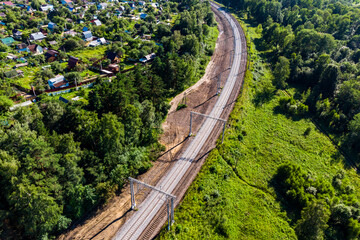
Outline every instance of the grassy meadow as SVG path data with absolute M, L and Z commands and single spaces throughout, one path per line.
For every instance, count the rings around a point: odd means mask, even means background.
M 279 166 L 284 163 L 291 162 L 297 164 L 313 178 L 320 179 L 331 183 L 332 178 L 343 168 L 347 174 L 344 181 L 356 189 L 360 188 L 360 179 L 355 170 L 347 165 L 344 158 L 328 138 L 320 132 L 309 118 L 300 118 L 294 119 L 278 111 L 279 99 L 287 94 L 282 91 L 275 91 L 271 83 L 273 77 L 263 55 L 254 44 L 261 38 L 262 29 L 243 23 L 247 36 L 252 38 L 251 51 L 251 70 L 247 72 L 244 87 L 231 114 L 223 145 L 219 142 L 216 148 L 211 152 L 198 176 L 186 193 L 183 201 L 175 211 L 175 223 L 170 232 L 163 229 L 157 239 L 297 239 L 294 229 L 294 217 L 283 204 L 282 197 L 278 195 L 274 188 L 273 178 Z M 296 93 L 296 89 L 289 89 L 290 94 Z M 354 193 L 358 200 L 360 193 Z

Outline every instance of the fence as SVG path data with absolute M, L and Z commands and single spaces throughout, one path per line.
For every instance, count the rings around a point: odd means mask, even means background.
M 63 90 L 53 89 L 58 91 L 52 91 L 54 92 L 46 93 L 50 96 L 55 96 L 60 94 L 69 93 L 70 93 L 75 86 L 71 86 L 71 88 L 66 87 L 68 88 Z M 96 83 L 92 82 L 90 83 L 85 85 L 81 85 L 77 87 L 79 88 L 87 88 L 91 87 Z

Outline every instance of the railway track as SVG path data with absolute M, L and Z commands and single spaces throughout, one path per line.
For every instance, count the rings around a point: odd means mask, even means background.
M 227 107 L 234 97 L 236 98 L 239 87 L 238 79 L 242 79 L 246 66 L 246 44 L 245 37 L 238 22 L 230 15 L 222 10 L 216 4 L 211 3 L 214 11 L 227 21 L 233 33 L 234 52 L 230 72 L 220 95 L 214 107 L 209 115 L 214 118 L 219 118 L 227 114 L 231 111 Z M 219 129 L 217 126 L 217 120 L 209 118 L 207 118 L 196 135 L 178 160 L 168 172 L 158 183 L 156 187 L 161 189 L 169 193 L 185 192 L 186 188 L 181 188 L 180 184 L 184 184 L 184 180 L 188 175 L 197 156 L 202 153 L 209 143 L 209 139 L 214 140 L 214 136 L 218 136 Z M 115 235 L 114 239 L 124 240 L 127 239 L 149 239 L 155 235 L 159 225 L 161 226 L 164 222 L 163 220 L 166 216 L 165 212 L 160 210 L 164 208 L 165 198 L 161 193 L 151 191 L 143 202 L 139 206 L 138 211 L 135 212 Z M 192 181 L 187 181 L 185 185 L 189 185 Z M 175 202 L 178 203 L 179 199 Z

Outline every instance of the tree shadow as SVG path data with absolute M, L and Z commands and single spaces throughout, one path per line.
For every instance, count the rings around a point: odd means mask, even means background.
M 258 38 L 254 39 L 252 39 L 253 42 L 257 51 L 259 52 L 263 52 L 267 50 L 268 50 L 267 46 L 264 44 L 262 39 Z
M 171 148 L 164 152 L 160 155 L 159 156 L 157 160 L 157 161 L 164 162 L 169 162 L 167 161 L 160 160 L 161 157 L 170 152 L 177 147 L 185 142 L 186 142 L 187 139 L 189 139 L 189 136 L 186 136 L 184 139 Z
M 273 90 L 263 89 L 260 91 L 256 91 L 256 92 L 252 101 L 256 108 L 262 105 L 271 101 L 275 95 L 276 91 Z
M 128 214 L 131 210 L 132 209 L 128 209 L 123 215 L 118 218 L 114 220 L 106 226 L 93 236 L 89 239 L 91 240 L 98 236 L 100 234 L 104 231 L 110 226 L 114 223 L 120 220 L 127 215 L 127 212 Z
M 310 117 L 306 114 L 307 115 L 295 115 L 288 112 L 284 110 L 279 106 L 275 106 L 273 109 L 273 113 L 276 115 L 282 115 L 289 119 L 290 119 L 294 121 L 299 121 L 303 119 L 307 119 Z
M 295 225 L 295 224 L 301 217 L 301 210 L 292 203 L 286 197 L 286 192 L 284 187 L 282 183 L 282 180 L 277 173 L 276 173 L 269 182 L 268 185 L 269 187 L 274 189 L 276 196 L 276 201 L 280 202 L 280 207 L 282 211 L 286 212 L 287 217 L 290 219 L 290 225 Z
M 201 103 L 198 105 L 193 108 L 195 109 L 199 107 L 202 106 L 215 97 L 219 95 L 217 94 L 215 94 L 212 96 L 202 103 Z

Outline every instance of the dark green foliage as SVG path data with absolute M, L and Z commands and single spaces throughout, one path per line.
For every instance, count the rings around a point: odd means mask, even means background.
M 305 130 L 304 135 L 304 136 L 308 136 L 311 132 L 312 128 L 310 127 L 309 127 Z
M 81 47 L 80 40 L 81 39 L 76 39 L 70 38 L 72 39 L 69 39 L 65 41 L 63 46 L 66 50 L 67 51 L 71 51 L 79 49 Z
M 328 227 L 327 223 L 330 216 L 330 212 L 328 208 L 327 204 L 321 201 L 313 201 L 310 205 L 303 209 L 301 213 L 302 218 L 298 221 L 295 228 L 297 235 L 300 240 L 304 239 L 314 239 L 312 240 L 322 239 L 324 234 L 324 230 Z
M 9 109 L 13 104 L 13 103 L 8 97 L 4 96 L 0 96 L 0 113 L 8 111 Z
M 66 81 L 67 81 L 71 84 L 73 85 L 74 84 L 79 84 L 82 80 L 82 78 L 79 72 L 68 72 L 70 73 L 66 73 L 64 77 L 65 77 Z
M 294 218 L 297 222 L 295 229 L 299 239 L 321 239 L 325 236 L 331 239 L 330 235 L 334 235 L 341 239 L 357 237 L 360 235 L 358 219 L 360 215 L 358 203 L 353 198 L 352 186 L 342 187 L 342 181 L 348 182 L 344 171 L 340 171 L 337 175 L 334 176 L 332 186 L 324 180 L 317 179 L 304 171 L 298 166 L 288 163 L 279 167 L 274 179 L 278 195 L 284 197 L 284 202 L 288 207 L 288 212 L 297 211 L 301 211 L 301 214 Z
M 286 88 L 287 84 L 286 85 L 286 81 L 290 75 L 290 63 L 288 59 L 284 57 L 279 57 L 279 59 L 274 68 L 274 69 L 273 73 L 275 78 L 274 81 L 274 85 L 278 87 L 279 88 Z
M 307 114 L 308 112 L 308 106 L 290 97 L 284 97 L 279 99 L 279 106 L 281 110 L 288 114 L 295 116 L 303 116 Z

